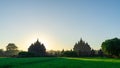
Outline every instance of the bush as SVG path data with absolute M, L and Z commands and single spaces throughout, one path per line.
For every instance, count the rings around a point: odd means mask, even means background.
M 18 57 L 34 57 L 36 56 L 32 53 L 26 52 L 20 52 L 18 55 Z
M 62 54 L 62 56 L 69 57 L 77 57 L 78 56 L 76 52 L 74 51 L 64 51 Z

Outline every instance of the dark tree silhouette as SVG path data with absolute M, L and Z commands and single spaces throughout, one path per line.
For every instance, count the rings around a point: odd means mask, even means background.
M 4 52 L 3 49 L 0 49 L 0 56 L 4 56 Z
M 9 43 L 7 47 L 6 48 L 7 51 L 16 50 L 17 50 L 17 45 L 16 47 L 14 43 Z
M 103 56 L 103 51 L 100 49 L 98 52 L 98 56 L 104 57 Z
M 48 51 L 47 52 L 47 56 L 50 57 L 57 57 L 61 56 L 61 51 L 57 50 L 58 51 L 52 50 Z
M 19 52 L 18 57 L 33 57 L 35 55 L 33 53 L 25 52 Z
M 78 56 L 89 56 L 91 52 L 91 49 L 88 43 L 86 43 L 81 39 L 82 40 L 78 41 L 79 42 L 75 44 L 73 49 L 76 53 L 77 51 Z
M 32 53 L 36 56 L 45 56 L 46 54 L 46 49 L 43 43 L 42 45 L 39 41 L 38 39 L 34 44 L 30 44 L 32 45 L 28 48 L 28 52 Z
M 68 57 L 77 57 L 78 56 L 76 52 L 71 50 L 66 50 L 68 51 L 64 51 L 61 56 Z
M 14 56 L 18 54 L 19 52 L 17 48 L 18 48 L 14 43 L 10 43 L 6 46 L 6 50 L 5 55 L 8 56 Z
M 91 56 L 95 56 L 95 50 L 92 49 L 91 52 Z
M 60 52 L 63 53 L 64 53 L 64 49 Z
M 110 39 L 103 42 L 101 48 L 102 46 L 102 51 L 107 55 L 115 56 L 118 57 L 119 56 L 120 58 L 120 39 L 116 38 L 112 38 L 114 39 Z

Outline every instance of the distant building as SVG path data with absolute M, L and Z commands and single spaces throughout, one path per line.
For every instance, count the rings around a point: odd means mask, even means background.
M 41 41 L 40 43 L 38 39 L 34 44 L 30 44 L 32 45 L 28 48 L 28 52 L 32 53 L 36 56 L 45 56 L 46 54 L 46 49 L 44 45 L 43 43 L 42 45 Z
M 89 56 L 91 53 L 91 48 L 88 43 L 86 43 L 81 39 L 82 40 L 78 41 L 79 42 L 75 44 L 73 49 L 76 53 L 77 51 L 78 56 Z

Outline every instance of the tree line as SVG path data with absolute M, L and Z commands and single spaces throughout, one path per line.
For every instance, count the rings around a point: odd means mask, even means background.
M 9 43 L 6 47 L 6 51 L 5 51 L 2 49 L 0 49 L 0 56 L 3 57 L 13 57 L 18 55 L 19 51 L 17 46 L 13 43 Z
M 120 56 L 120 39 L 118 38 L 112 38 L 114 39 L 109 39 L 104 41 L 101 46 L 101 49 L 99 50 L 95 50 L 91 48 L 89 44 L 81 39 L 79 40 L 81 41 L 76 42 L 73 48 L 74 49 L 68 50 L 64 50 L 64 49 L 61 51 L 53 51 L 55 50 L 46 51 L 45 45 L 38 40 L 34 43 L 32 43 L 29 47 L 27 52 L 25 51 L 19 51 L 17 46 L 13 43 L 9 43 L 6 47 L 6 51 L 3 51 L 3 49 L 0 49 L 0 56 L 3 57 L 98 57 L 96 56 L 105 57 L 110 57 L 119 58 Z

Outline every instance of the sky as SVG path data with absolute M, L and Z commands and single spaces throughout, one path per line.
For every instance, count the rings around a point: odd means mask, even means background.
M 0 0 L 0 49 L 5 49 L 5 48 L 8 44 L 9 43 L 15 43 L 19 50 L 23 50 L 27 51 L 28 47 L 38 39 L 36 38 L 38 38 L 40 42 L 44 43 L 47 50 L 54 50 L 71 49 L 73 48 L 75 43 L 79 41 L 81 37 L 84 41 L 88 42 L 91 47 L 92 48 L 96 50 L 101 48 L 101 44 L 107 39 L 110 39 L 116 37 L 120 38 L 120 0 Z

